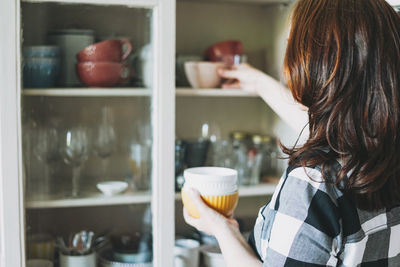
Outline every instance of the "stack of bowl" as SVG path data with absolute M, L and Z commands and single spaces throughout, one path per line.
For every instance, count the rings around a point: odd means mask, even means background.
M 60 67 L 60 51 L 59 47 L 55 46 L 27 46 L 23 48 L 23 82 L 25 88 L 50 88 L 55 86 L 56 80 L 58 76 Z
M 107 40 L 89 46 L 80 51 L 77 55 L 78 62 L 76 66 L 77 74 L 82 83 L 90 87 L 110 87 L 118 85 L 128 81 L 133 75 L 133 70 L 130 66 L 126 66 L 122 61 L 126 60 L 132 51 L 132 43 L 128 40 Z
M 196 207 L 192 201 L 188 191 L 190 188 L 195 189 L 199 192 L 202 198 L 207 204 L 210 207 L 227 217 L 232 216 L 238 202 L 237 171 L 229 168 L 211 167 L 200 167 L 196 168 L 185 169 L 184 175 L 185 183 L 181 191 L 183 204 L 191 216 L 198 219 L 200 215 Z

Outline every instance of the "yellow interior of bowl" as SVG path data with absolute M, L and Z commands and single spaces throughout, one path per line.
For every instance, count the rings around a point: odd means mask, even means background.
M 238 192 L 228 195 L 216 196 L 201 196 L 208 206 L 209 206 L 223 215 L 228 217 L 232 215 L 235 208 L 238 202 Z M 183 189 L 181 193 L 183 203 L 185 207 L 188 211 L 191 216 L 195 218 L 199 218 L 200 216 L 198 211 L 192 201 L 188 193 Z

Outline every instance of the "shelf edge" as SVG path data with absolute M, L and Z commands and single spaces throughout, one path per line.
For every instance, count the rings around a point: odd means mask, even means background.
M 160 1 L 156 0 L 115 0 L 111 1 L 107 0 L 22 0 L 23 3 L 46 3 L 67 4 L 82 4 L 103 5 L 107 6 L 114 5 L 119 5 L 131 7 L 144 8 L 152 8 L 158 5 Z
M 143 192 L 141 193 L 126 195 L 117 195 L 112 197 L 108 197 L 101 195 L 96 195 L 93 197 L 84 198 L 80 199 L 73 199 L 43 200 L 27 200 L 24 206 L 28 209 L 40 209 L 63 208 L 74 208 L 85 207 L 108 206 L 122 205 L 139 204 L 151 203 L 151 196 L 150 192 Z

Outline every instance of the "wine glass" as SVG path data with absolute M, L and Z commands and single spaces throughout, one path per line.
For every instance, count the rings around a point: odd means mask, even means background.
M 72 187 L 72 197 L 78 197 L 80 189 L 79 186 L 81 167 L 88 157 L 88 140 L 87 131 L 83 128 L 79 127 L 75 127 L 70 129 L 66 131 L 62 145 L 61 154 L 65 163 L 69 165 L 73 168 Z
M 50 193 L 51 189 L 50 186 L 52 174 L 52 165 L 59 159 L 58 138 L 58 134 L 56 129 L 51 127 L 44 128 L 39 128 L 35 131 L 33 139 L 34 139 L 33 148 L 33 154 L 39 161 L 43 163 L 45 168 L 44 173 L 44 178 L 43 183 L 40 188 L 42 193 L 46 194 Z
M 114 149 L 116 142 L 116 138 L 115 131 L 113 125 L 113 114 L 111 108 L 107 107 L 103 107 L 102 112 L 102 118 L 101 122 L 97 128 L 96 136 L 94 142 L 94 150 L 97 155 L 101 158 L 102 162 L 102 166 L 104 178 L 107 178 L 107 173 L 108 160 L 112 153 Z

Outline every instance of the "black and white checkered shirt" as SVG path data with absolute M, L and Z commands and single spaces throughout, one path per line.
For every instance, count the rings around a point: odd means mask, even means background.
M 400 267 L 400 207 L 389 210 L 384 210 L 377 212 L 369 212 L 360 210 L 335 186 L 324 182 L 319 168 L 306 168 L 298 167 L 288 169 L 280 181 L 270 203 L 260 210 L 253 233 L 250 237 L 250 244 L 257 253 L 263 262 L 264 267 L 340 266 L 351 267 L 356 266 L 367 267 Z

